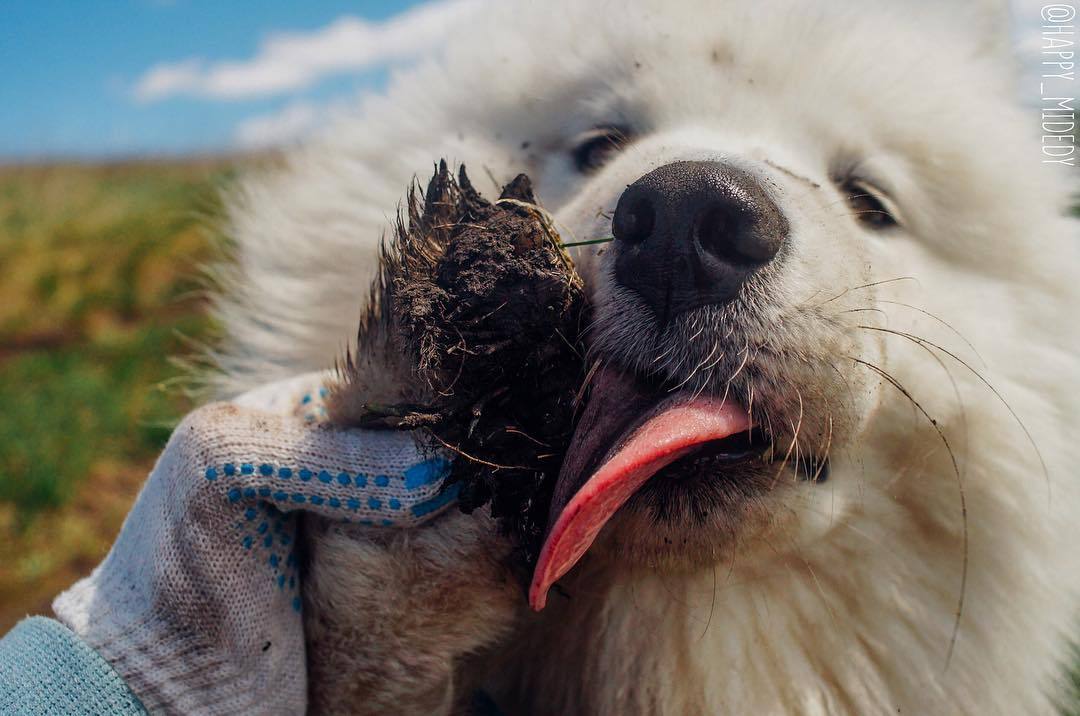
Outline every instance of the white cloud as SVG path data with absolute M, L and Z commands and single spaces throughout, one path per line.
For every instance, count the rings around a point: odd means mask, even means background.
M 160 64 L 150 68 L 136 82 L 133 93 L 138 101 L 149 102 L 182 95 L 227 100 L 272 96 L 304 88 L 331 74 L 369 69 L 407 60 L 430 51 L 441 44 L 457 24 L 480 4 L 481 0 L 434 0 L 383 21 L 375 23 L 348 16 L 339 18 L 324 28 L 308 33 L 278 33 L 265 38 L 254 56 L 246 60 L 210 62 L 200 58 L 191 58 L 175 63 Z
M 174 64 L 165 64 L 154 66 L 141 77 L 136 86 L 134 92 L 137 99 L 148 101 L 165 97 L 185 91 L 190 87 L 197 85 L 202 71 L 202 64 L 200 60 L 190 59 Z

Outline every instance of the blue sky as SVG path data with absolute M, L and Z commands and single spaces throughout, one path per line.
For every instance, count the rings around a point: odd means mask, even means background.
M 51 156 L 103 156 L 214 151 L 244 144 L 237 134 L 243 123 L 300 108 L 320 107 L 332 99 L 350 97 L 385 83 L 386 65 L 376 59 L 366 68 L 319 71 L 297 86 L 234 96 L 201 96 L 195 91 L 161 92 L 151 97 L 139 96 L 139 83 L 155 67 L 199 59 L 207 66 L 224 61 L 254 61 L 266 39 L 285 33 L 311 37 L 345 16 L 377 24 L 419 3 L 381 0 L 4 0 L 0 16 L 0 159 Z
M 391 68 L 431 49 L 478 0 L 0 0 L 0 161 L 64 157 L 88 158 L 215 152 L 263 148 L 295 140 L 321 122 L 337 107 L 354 103 L 360 93 L 381 89 Z M 1029 68 L 1038 68 L 1039 0 L 1012 0 L 1018 40 L 1027 55 Z M 1037 86 L 1037 80 L 1025 80 L 1025 86 Z

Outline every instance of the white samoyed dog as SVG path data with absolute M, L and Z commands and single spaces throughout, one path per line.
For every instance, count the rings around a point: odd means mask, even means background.
M 654 0 L 626 3 L 553 0 L 483 7 L 437 57 L 399 76 L 358 114 L 287 156 L 283 168 L 249 178 L 231 200 L 231 230 L 238 247 L 218 309 L 227 333 L 220 355 L 223 396 L 281 377 L 330 366 L 355 336 L 383 236 L 407 185 L 441 158 L 465 163 L 485 196 L 524 171 L 566 240 L 615 239 L 574 249 L 595 313 L 588 348 L 602 363 L 556 494 L 548 536 L 527 600 L 503 568 L 504 547 L 485 516 L 450 514 L 412 535 L 311 525 L 306 590 L 312 706 L 330 712 L 452 713 L 480 687 L 505 714 L 1048 714 L 1061 696 L 1080 584 L 1080 285 L 1077 222 L 1067 217 L 1073 176 L 1040 160 L 1037 113 L 1019 106 L 1003 11 L 988 2 Z

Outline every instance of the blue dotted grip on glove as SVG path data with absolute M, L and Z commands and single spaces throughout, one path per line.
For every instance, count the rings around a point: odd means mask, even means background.
M 257 467 L 251 463 L 227 463 L 206 468 L 204 475 L 207 480 L 214 481 L 223 478 L 258 475 L 267 478 L 277 478 L 261 486 L 233 487 L 226 493 L 229 502 L 238 502 L 244 498 L 271 500 L 278 503 L 307 504 L 345 510 L 343 521 L 351 521 L 348 512 L 381 513 L 382 517 L 377 521 L 370 516 L 357 520 L 363 525 L 395 526 L 395 518 L 410 515 L 415 518 L 422 517 L 441 509 L 457 498 L 459 485 L 450 485 L 434 497 L 404 506 L 400 497 L 385 497 L 387 490 L 380 490 L 372 495 L 368 486 L 413 491 L 437 482 L 444 477 L 450 463 L 442 458 L 433 458 L 405 470 L 403 478 L 394 478 L 384 475 L 370 476 L 359 473 L 352 475 L 346 472 L 339 472 L 334 476 L 324 469 L 317 472 L 302 467 L 278 466 L 262 463 Z M 344 487 L 355 486 L 357 493 L 343 498 L 339 495 L 326 495 L 307 490 L 300 492 L 288 489 L 294 480 L 303 483 L 317 482 Z M 391 486 L 392 480 L 401 484 Z

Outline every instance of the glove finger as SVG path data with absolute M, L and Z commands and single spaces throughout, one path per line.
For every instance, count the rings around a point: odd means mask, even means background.
M 177 429 L 172 442 L 182 444 L 189 463 L 205 486 L 230 502 L 251 507 L 257 502 L 271 503 L 282 512 L 306 510 L 331 518 L 385 527 L 412 527 L 420 525 L 446 510 L 457 497 L 457 485 L 442 485 L 450 464 L 446 457 L 418 444 L 413 434 L 403 432 L 342 429 L 305 422 L 301 419 L 265 413 L 222 403 L 209 405 L 190 414 Z

